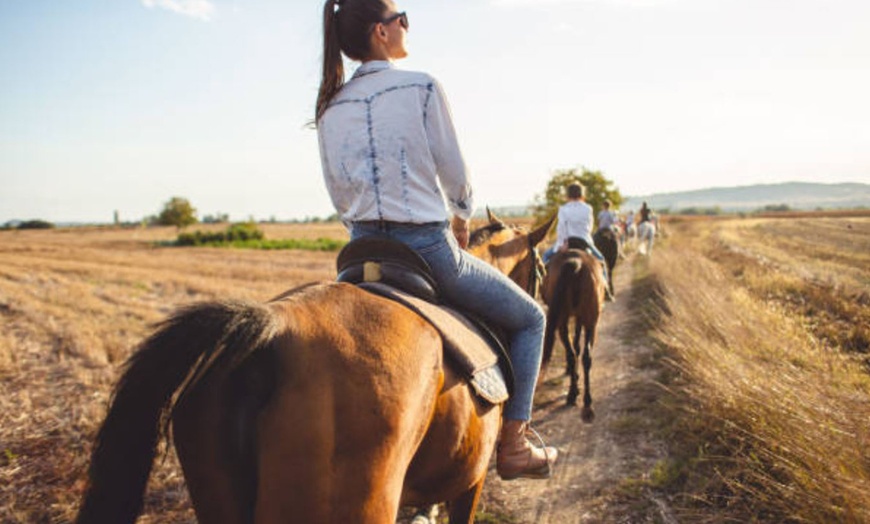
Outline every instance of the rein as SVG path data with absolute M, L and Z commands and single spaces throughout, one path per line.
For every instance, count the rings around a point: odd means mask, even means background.
M 545 266 L 538 250 L 531 237 L 527 236 L 527 244 L 532 268 L 530 268 L 529 276 L 525 290 L 532 298 L 536 297 L 544 276 Z M 496 222 L 480 229 L 473 231 L 468 246 L 475 246 L 483 243 L 495 232 L 503 230 L 508 226 L 501 222 Z M 510 277 L 513 278 L 516 267 L 511 272 Z
M 528 247 L 533 266 L 530 271 L 529 275 L 529 279 L 526 290 L 531 297 L 535 298 L 543 278 L 544 265 L 536 246 L 532 242 L 531 238 L 527 238 Z

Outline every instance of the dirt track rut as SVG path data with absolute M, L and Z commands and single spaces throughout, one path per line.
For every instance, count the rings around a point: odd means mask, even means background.
M 552 479 L 502 482 L 491 466 L 481 509 L 487 512 L 509 514 L 516 522 L 541 524 L 554 523 L 600 523 L 675 522 L 666 502 L 638 483 L 626 483 L 627 479 L 645 479 L 665 454 L 665 448 L 648 434 L 652 423 L 647 407 L 656 400 L 661 391 L 655 382 L 656 366 L 651 366 L 652 349 L 640 333 L 635 335 L 637 308 L 631 308 L 633 272 L 631 260 L 622 260 L 615 270 L 617 301 L 607 304 L 599 328 L 599 337 L 593 352 L 592 383 L 593 407 L 596 413 L 595 420 L 589 424 L 581 422 L 579 408 L 564 406 L 568 382 L 561 357 L 552 361 L 539 388 L 533 423 L 549 445 L 555 445 L 560 451 L 560 458 Z M 619 494 L 627 489 L 635 490 L 631 505 Z

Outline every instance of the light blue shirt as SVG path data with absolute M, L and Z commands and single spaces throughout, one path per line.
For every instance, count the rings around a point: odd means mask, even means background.
M 598 215 L 598 222 L 599 220 L 598 229 L 599 231 L 604 230 L 611 228 L 615 225 L 617 221 L 617 217 L 615 211 L 605 210 L 601 210 Z
M 447 102 L 439 83 L 426 73 L 397 70 L 388 61 L 370 61 L 361 65 L 330 103 L 317 125 L 324 180 L 333 203 L 343 223 L 374 220 L 416 223 L 445 221 L 451 213 L 469 219 L 474 205 L 471 185 L 461 153 Z

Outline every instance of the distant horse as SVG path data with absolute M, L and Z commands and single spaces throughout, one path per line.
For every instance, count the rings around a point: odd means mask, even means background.
M 637 228 L 636 224 L 632 221 L 627 223 L 625 227 L 625 241 L 631 246 L 637 238 Z
M 604 257 L 607 266 L 608 278 L 607 285 L 611 295 L 615 296 L 613 280 L 614 269 L 619 257 L 620 251 L 620 243 L 616 232 L 610 228 L 599 230 L 593 235 L 593 241 L 596 246 Z
M 642 255 L 651 256 L 656 234 L 656 225 L 651 221 L 643 221 L 638 226 L 638 252 Z
M 400 506 L 421 506 L 448 501 L 450 523 L 472 523 L 500 426 L 501 407 L 481 404 L 465 380 L 443 361 L 441 338 L 433 326 L 408 308 L 347 283 L 319 282 L 292 289 L 266 303 L 227 301 L 199 303 L 180 310 L 164 321 L 128 361 L 94 445 L 87 488 L 77 520 L 78 524 L 133 523 L 142 509 L 143 495 L 157 448 L 171 426 L 173 438 L 198 521 L 203 524 L 354 523 L 366 524 L 395 522 Z M 536 248 L 552 224 L 552 220 L 530 233 L 506 225 L 492 215 L 487 226 L 471 235 L 479 243 L 472 249 L 530 291 L 537 289 L 540 260 Z
M 597 335 L 597 328 L 604 302 L 606 284 L 603 278 L 600 262 L 593 256 L 581 250 L 571 249 L 557 253 L 550 259 L 542 288 L 542 295 L 548 307 L 543 357 L 543 367 L 551 360 L 557 329 L 566 354 L 566 370 L 571 379 L 566 403 L 574 406 L 579 395 L 577 360 L 581 355 L 580 339 L 581 331 L 585 335 L 582 347 L 582 360 L 584 375 L 584 391 L 581 418 L 586 422 L 591 422 L 594 417 L 589 377 L 592 360 L 591 354 Z M 574 319 L 573 343 L 569 337 L 569 322 Z

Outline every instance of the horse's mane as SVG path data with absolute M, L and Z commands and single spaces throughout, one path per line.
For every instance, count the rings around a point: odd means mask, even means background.
M 469 239 L 469 248 L 475 247 L 485 243 L 496 233 L 507 229 L 507 226 L 501 222 L 493 222 L 472 232 Z

